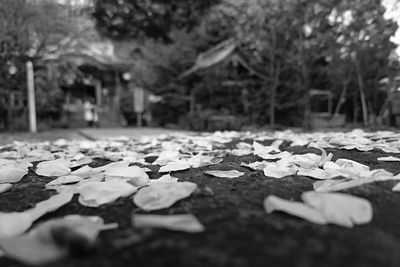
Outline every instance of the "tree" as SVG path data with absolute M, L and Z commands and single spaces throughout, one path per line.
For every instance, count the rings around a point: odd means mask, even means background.
M 0 84 L 5 88 L 10 97 L 12 92 L 18 92 L 24 96 L 26 87 L 25 80 L 25 62 L 28 60 L 33 61 L 35 68 L 35 75 L 38 81 L 36 85 L 38 99 L 38 115 L 43 114 L 46 109 L 53 110 L 62 108 L 58 101 L 52 106 L 48 103 L 53 103 L 55 99 L 53 95 L 60 95 L 60 90 L 45 77 L 47 72 L 44 68 L 43 58 L 56 51 L 60 50 L 71 43 L 75 42 L 78 37 L 82 35 L 82 21 L 78 18 L 83 14 L 74 14 L 75 10 L 73 10 L 67 5 L 63 5 L 50 0 L 5 0 L 0 2 Z M 8 105 L 8 121 L 9 127 L 12 127 L 12 104 Z M 10 76 L 10 66 L 16 66 L 17 71 Z M 84 35 L 90 35 L 91 32 L 85 29 Z
M 113 39 L 136 39 L 149 37 L 155 39 L 161 39 L 167 42 L 172 41 L 169 33 L 174 30 L 191 29 L 196 26 L 201 16 L 207 11 L 209 7 L 217 3 L 219 0 L 173 0 L 169 1 L 159 0 L 145 0 L 141 1 L 135 0 L 97 0 L 95 4 L 95 9 L 94 16 L 97 22 L 97 27 L 102 34 Z
M 394 45 L 389 41 L 396 28 L 393 21 L 385 20 L 383 16 L 384 10 L 379 1 L 349 1 L 345 0 L 331 1 L 308 1 L 303 0 L 293 1 L 236 1 L 239 10 L 236 15 L 241 15 L 237 28 L 237 39 L 242 42 L 244 48 L 253 56 L 255 64 L 261 65 L 269 79 L 268 84 L 270 91 L 270 123 L 274 122 L 275 84 L 281 85 L 283 90 L 290 90 L 297 96 L 296 92 L 304 96 L 296 99 L 301 99 L 305 107 L 309 106 L 308 91 L 311 87 L 334 88 L 338 81 L 345 81 L 345 87 L 356 78 L 362 96 L 365 89 L 365 83 L 370 84 L 362 103 L 364 107 L 364 119 L 367 101 L 376 103 L 377 80 L 385 76 L 388 70 L 388 55 L 393 51 Z M 345 71 L 355 68 L 354 72 Z M 281 102 L 277 106 L 287 105 Z M 309 116 L 305 113 L 306 122 Z M 289 77 L 293 78 L 289 81 L 285 80 Z

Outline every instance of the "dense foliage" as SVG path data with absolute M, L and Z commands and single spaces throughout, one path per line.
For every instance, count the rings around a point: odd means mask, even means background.
M 159 0 L 144 0 L 140 1 L 132 0 L 97 0 L 96 3 L 94 15 L 97 21 L 99 30 L 106 35 L 115 39 L 121 39 L 147 37 L 158 39 L 162 39 L 165 41 L 171 41 L 170 32 L 175 29 L 192 29 L 198 23 L 199 19 L 208 9 L 212 5 L 218 2 L 217 0 L 175 0 L 171 1 Z
M 153 89 L 153 91 L 174 90 L 179 94 L 193 94 L 202 108 L 244 117 L 246 122 L 257 124 L 275 123 L 275 116 L 280 124 L 302 125 L 302 115 L 307 118 L 310 102 L 308 95 L 310 89 L 331 90 L 334 96 L 334 107 L 356 121 L 362 120 L 366 123 L 370 118 L 378 114 L 386 93 L 378 82 L 385 77 L 393 77 L 396 70 L 391 68 L 389 56 L 393 53 L 395 46 L 390 40 L 397 28 L 397 23 L 384 18 L 385 8 L 377 0 L 359 1 L 342 0 L 332 1 L 280 1 L 276 0 L 262 1 L 251 0 L 223 1 L 210 7 L 211 1 L 204 2 L 204 6 L 198 6 L 201 11 L 206 6 L 209 12 L 199 11 L 201 18 L 193 12 L 186 13 L 177 8 L 178 3 L 193 3 L 189 1 L 178 1 L 160 5 L 157 1 L 126 1 L 98 0 L 95 15 L 100 30 L 108 36 L 141 39 L 143 44 L 136 55 L 139 63 L 132 71 L 141 80 L 147 80 L 143 85 Z M 262 71 L 265 79 L 257 78 L 239 65 L 227 62 L 199 72 L 184 80 L 176 83 L 176 76 L 192 66 L 197 55 L 229 37 L 234 37 L 239 51 L 248 59 L 251 65 Z M 182 14 L 188 14 L 185 27 L 179 22 Z M 341 94 L 343 103 L 337 106 Z

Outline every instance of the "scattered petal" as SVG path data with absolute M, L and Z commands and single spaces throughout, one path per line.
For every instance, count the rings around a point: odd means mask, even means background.
M 152 178 L 151 183 L 174 183 L 178 182 L 178 178 L 174 177 L 173 178 L 170 174 L 166 174 L 157 179 L 153 179 Z
M 104 230 L 113 229 L 116 225 L 104 225 L 103 221 L 100 217 L 92 216 L 69 215 L 63 218 L 54 219 L 41 224 L 26 234 L 14 237 L 0 239 L 0 246 L 8 256 L 26 264 L 33 265 L 37 265 L 49 263 L 62 258 L 70 254 L 77 253 L 82 254 L 87 252 L 94 245 L 100 231 Z
M 0 193 L 3 193 L 9 190 L 13 187 L 13 185 L 9 183 L 3 183 L 5 184 L 0 184 Z
M 396 161 L 400 161 L 400 158 L 391 156 L 386 156 L 388 157 L 380 157 L 376 159 L 379 161 L 389 161 L 391 162 Z
M 83 179 L 82 177 L 74 175 L 68 175 L 64 176 L 61 176 L 57 178 L 46 184 L 46 187 L 59 185 L 68 184 L 76 183 L 82 181 Z
M 185 161 L 183 160 L 179 160 L 181 161 L 170 162 L 166 165 L 161 167 L 159 170 L 160 173 L 166 172 L 179 171 L 183 170 L 190 169 L 190 165 Z
M 45 161 L 38 164 L 35 172 L 39 175 L 48 177 L 53 176 L 62 176 L 71 173 L 71 169 L 67 166 L 71 163 L 62 159 L 56 159 L 58 160 Z
M 59 208 L 67 203 L 71 200 L 73 195 L 69 193 L 55 195 L 44 201 L 38 203 L 31 209 L 21 212 L 4 213 L 0 212 L 0 238 L 10 237 L 19 235 L 23 233 L 30 228 L 33 222 L 45 214 L 53 211 Z
M 0 167 L 0 184 L 5 183 L 15 183 L 20 181 L 27 173 L 27 171 L 22 169 L 17 168 L 10 166 L 2 166 L 4 167 Z
M 205 174 L 206 174 L 217 177 L 222 178 L 236 178 L 241 176 L 244 175 L 244 172 L 242 172 L 235 170 L 230 170 L 226 171 L 220 170 L 210 170 L 205 172 Z
M 295 216 L 299 217 L 316 224 L 326 224 L 327 220 L 321 215 L 321 213 L 304 204 L 300 202 L 289 201 L 278 197 L 273 195 L 269 195 L 264 201 L 264 206 L 267 213 L 271 213 L 274 211 L 282 211 Z
M 176 202 L 189 196 L 197 189 L 197 185 L 195 183 L 187 182 L 179 182 L 175 183 L 152 183 L 147 187 L 140 189 L 134 196 L 133 200 L 136 205 L 142 209 L 148 211 L 157 210 L 167 208 L 171 206 Z
M 199 155 L 195 155 L 188 159 L 187 162 L 191 167 L 195 168 L 213 165 L 219 163 L 223 161 L 223 158 L 216 158 L 212 156 Z
M 368 223 L 372 220 L 373 214 L 372 206 L 368 200 L 342 193 L 320 193 L 312 191 L 302 193 L 302 198 L 305 203 L 319 212 L 325 217 L 328 222 L 347 227 L 352 227 L 356 224 L 364 224 Z
M 79 201 L 82 205 L 90 207 L 98 207 L 104 204 L 110 203 L 121 197 L 126 197 L 131 195 L 137 191 L 137 187 L 130 184 L 125 181 L 117 180 L 112 180 L 104 182 L 88 182 L 81 185 L 78 189 L 78 193 L 80 194 Z
M 131 167 L 113 168 L 109 169 L 105 171 L 106 180 L 117 179 L 122 179 L 129 180 L 130 183 L 135 186 L 142 186 L 148 183 L 149 183 L 149 177 L 145 171 L 141 168 L 137 166 L 129 166 Z
M 205 228 L 198 220 L 196 217 L 191 214 L 173 215 L 153 215 L 133 214 L 132 219 L 133 226 L 137 228 L 163 228 L 176 231 L 182 231 L 190 233 L 204 232 Z

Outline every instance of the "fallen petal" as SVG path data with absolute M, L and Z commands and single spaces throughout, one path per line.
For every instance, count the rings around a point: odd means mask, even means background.
M 137 228 L 163 228 L 176 231 L 182 231 L 190 233 L 204 232 L 205 228 L 198 220 L 196 217 L 191 214 L 173 215 L 151 215 L 133 214 L 132 219 L 133 226 Z
M 195 183 L 187 182 L 179 182 L 175 183 L 152 183 L 148 186 L 141 189 L 135 194 L 133 200 L 136 205 L 142 209 L 147 211 L 156 210 L 167 208 L 171 206 L 176 202 L 191 195 L 197 188 L 197 186 Z
M 236 170 L 230 170 L 226 171 L 218 170 L 210 170 L 205 172 L 205 174 L 206 174 L 217 177 L 222 178 L 236 178 L 241 176 L 244 175 L 244 172 L 240 172 Z
M 321 213 L 304 204 L 300 202 L 295 202 L 286 200 L 273 195 L 269 195 L 264 201 L 264 207 L 267 213 L 271 213 L 274 211 L 282 211 L 289 214 L 299 217 L 313 223 L 318 224 L 327 224 L 327 220 L 323 217 Z
M 159 170 L 160 173 L 165 172 L 179 171 L 189 169 L 190 167 L 190 166 L 186 161 L 180 160 L 181 161 L 170 162 L 166 165 L 161 167 Z

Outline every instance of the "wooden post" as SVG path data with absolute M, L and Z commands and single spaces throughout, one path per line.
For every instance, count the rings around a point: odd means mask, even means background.
M 36 110 L 35 97 L 34 78 L 33 65 L 31 61 L 27 61 L 26 63 L 27 79 L 27 91 L 28 99 L 29 119 L 29 128 L 30 132 L 34 133 L 38 132 L 37 131 Z

